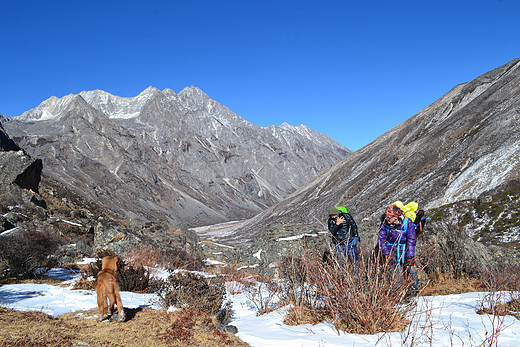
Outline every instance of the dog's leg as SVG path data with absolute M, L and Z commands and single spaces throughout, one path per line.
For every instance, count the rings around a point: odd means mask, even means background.
M 109 306 L 108 311 L 109 311 L 109 315 L 113 315 L 114 311 L 114 309 L 116 302 L 116 297 L 114 293 L 115 292 L 110 292 L 108 295 L 109 302 Z
M 126 318 L 123 306 L 122 305 L 121 303 L 121 307 L 118 312 L 119 312 L 118 322 L 124 322 L 125 318 Z
M 98 311 L 99 315 L 98 320 L 100 322 L 102 321 L 107 308 L 107 299 L 103 292 L 102 294 L 102 289 L 100 288 L 101 289 L 97 291 L 97 299 Z
M 114 293 L 118 310 L 118 322 L 123 322 L 125 319 L 125 314 L 119 291 L 120 291 L 119 285 L 117 284 L 114 289 L 115 289 Z

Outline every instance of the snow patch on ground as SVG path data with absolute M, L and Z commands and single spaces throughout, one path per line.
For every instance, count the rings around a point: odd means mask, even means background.
M 495 331 L 499 328 L 497 346 L 517 346 L 520 339 L 520 321 L 511 316 L 499 317 L 476 314 L 481 302 L 486 302 L 486 297 L 489 293 L 469 293 L 445 296 L 425 297 L 418 297 L 417 308 L 409 317 L 411 322 L 409 328 L 402 332 L 368 335 L 350 334 L 338 331 L 328 322 L 312 325 L 289 326 L 283 323 L 286 307 L 257 317 L 257 309 L 253 302 L 250 294 L 245 292 L 237 294 L 227 294 L 225 298 L 232 303 L 233 313 L 231 324 L 238 328 L 237 336 L 252 346 L 279 346 L 283 347 L 318 346 L 333 347 L 338 346 L 356 346 L 360 347 L 412 345 L 411 338 L 414 337 L 413 346 L 479 346 Z M 31 311 L 41 311 L 53 316 L 84 310 L 90 310 L 97 307 L 95 292 L 86 290 L 72 290 L 72 286 L 80 277 L 80 272 L 63 269 L 53 269 L 47 273 L 52 277 L 64 280 L 60 285 L 40 284 L 22 284 L 4 285 L 0 287 L 0 305 L 18 310 Z M 155 294 L 140 294 L 128 292 L 121 292 L 121 297 L 125 308 L 140 308 L 147 307 L 161 309 L 156 303 L 158 299 Z M 495 297 L 502 301 L 509 300 L 508 293 L 494 293 Z M 85 263 L 93 260 L 86 258 Z

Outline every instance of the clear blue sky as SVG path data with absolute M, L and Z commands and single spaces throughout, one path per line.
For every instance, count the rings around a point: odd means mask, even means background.
M 185 86 L 197 86 L 214 99 L 254 124 L 263 126 L 287 122 L 293 125 L 304 124 L 323 133 L 353 150 L 360 148 L 438 99 L 456 85 L 473 79 L 520 56 L 520 0 L 492 0 L 410 1 L 406 0 L 342 1 L 225 0 L 117 1 L 46 1 L 0 0 L 0 113 L 16 117 L 54 95 L 60 97 L 85 90 L 101 89 L 118 96 L 135 96 L 150 85 L 160 89 L 169 88 L 179 93 Z

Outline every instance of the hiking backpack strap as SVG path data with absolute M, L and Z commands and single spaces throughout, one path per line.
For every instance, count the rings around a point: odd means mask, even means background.
M 399 272 L 401 272 L 401 262 L 405 263 L 404 262 L 404 258 L 406 249 L 406 244 L 401 244 L 401 241 L 403 234 L 407 232 L 409 218 L 405 218 L 403 224 L 403 230 L 398 232 L 400 233 L 397 243 L 397 260 L 398 264 Z M 395 245 L 387 241 L 387 245 L 392 247 Z M 387 235 L 389 230 L 387 228 Z
M 418 236 L 422 233 L 423 229 L 425 223 L 424 210 L 418 210 L 415 222 L 414 221 L 416 236 Z

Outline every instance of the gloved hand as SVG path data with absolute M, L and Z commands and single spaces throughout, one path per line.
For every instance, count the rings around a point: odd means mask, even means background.
M 411 258 L 406 258 L 405 263 L 406 266 L 414 266 L 415 264 L 415 258 L 413 257 Z
M 386 263 L 390 266 L 394 266 L 396 263 L 394 258 L 391 254 L 389 255 L 384 256 L 386 257 Z
M 350 247 L 352 247 L 356 246 L 359 240 L 359 238 L 358 237 L 354 237 L 350 243 L 347 245 Z

